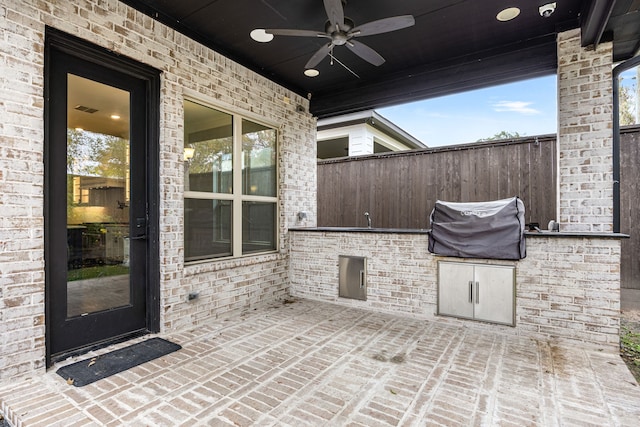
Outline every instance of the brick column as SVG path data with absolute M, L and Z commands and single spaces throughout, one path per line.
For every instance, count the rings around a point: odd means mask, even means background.
M 612 43 L 602 43 L 596 48 L 582 48 L 580 42 L 580 29 L 565 32 L 558 35 L 557 45 L 558 63 L 557 81 L 558 87 L 558 147 L 559 219 L 561 231 L 592 232 L 611 232 L 613 228 L 613 212 L 612 107 L 613 103 L 612 82 Z

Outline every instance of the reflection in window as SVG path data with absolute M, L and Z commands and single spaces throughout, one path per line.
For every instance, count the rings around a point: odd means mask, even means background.
M 277 132 L 273 128 L 190 101 L 184 102 L 185 215 L 185 261 L 192 261 L 273 251 L 277 249 Z
M 232 141 L 233 116 L 189 101 L 185 101 L 185 148 L 192 148 L 190 157 L 187 164 L 188 172 L 185 177 L 185 190 L 215 193 L 232 193 L 233 189 L 232 170 L 233 158 Z
M 185 199 L 185 260 L 188 261 L 229 256 L 232 255 L 231 237 L 232 217 L 232 206 L 230 201 L 226 201 L 199 199 Z
M 243 193 L 246 194 L 276 197 L 276 130 L 251 122 L 247 120 L 242 120 L 243 136 Z
M 621 126 L 640 124 L 640 87 L 639 83 L 640 77 L 640 66 L 636 66 L 622 72 L 619 77 L 619 86 L 618 90 L 619 102 L 619 122 Z
M 129 134 L 130 126 L 130 92 L 72 74 L 67 74 L 66 174 L 67 184 L 66 200 L 54 202 L 66 204 L 67 240 L 67 286 L 66 290 L 67 316 L 73 317 L 130 305 L 130 276 L 129 215 L 131 163 Z M 90 107 L 108 104 L 112 109 L 108 112 Z M 118 112 L 119 119 L 113 119 L 110 114 Z
M 243 202 L 242 247 L 243 254 L 249 253 L 262 252 L 276 249 L 276 231 L 275 227 L 276 221 L 276 203 L 248 202 Z

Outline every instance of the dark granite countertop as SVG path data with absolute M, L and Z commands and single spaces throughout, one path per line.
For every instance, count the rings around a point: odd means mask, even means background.
M 293 227 L 288 229 L 291 231 L 324 232 L 370 233 L 422 234 L 427 235 L 431 229 L 411 229 L 389 228 L 346 227 Z M 535 238 L 539 237 L 550 238 L 609 238 L 618 239 L 629 238 L 630 236 L 626 234 L 620 233 L 590 232 L 553 232 L 544 230 L 542 231 L 525 231 L 525 236 Z
M 428 229 L 411 229 L 389 228 L 378 228 L 356 227 L 296 227 L 292 228 L 289 228 L 289 231 L 297 231 L 320 232 L 347 232 L 356 233 L 360 232 L 365 233 L 386 233 L 393 234 L 391 233 L 402 234 L 428 234 L 430 230 Z

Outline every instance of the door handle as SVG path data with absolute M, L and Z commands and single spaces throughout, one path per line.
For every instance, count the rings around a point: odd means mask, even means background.
M 365 272 L 364 270 L 360 270 L 360 284 L 359 284 L 361 289 L 364 288 L 364 282 L 365 282 L 364 278 Z
M 146 218 L 142 217 L 138 218 L 136 218 L 135 223 L 135 227 L 137 232 L 142 232 L 146 231 Z M 134 237 L 130 237 L 130 240 L 145 240 L 148 238 L 147 237 L 146 233 Z
M 469 281 L 469 303 L 473 303 L 473 281 Z
M 475 282 L 476 288 L 476 304 L 479 304 L 479 282 Z

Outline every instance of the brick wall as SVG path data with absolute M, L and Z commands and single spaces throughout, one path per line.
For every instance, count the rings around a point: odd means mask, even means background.
M 45 326 L 44 309 L 43 195 L 43 79 L 43 45 L 37 43 L 33 46 L 33 39 L 42 39 L 42 32 L 34 31 L 33 26 L 37 22 L 33 17 L 36 13 L 32 10 L 19 11 L 12 7 L 22 3 L 17 1 L 0 4 L 0 118 L 0 225 L 0 379 L 23 374 L 44 367 Z
M 460 324 L 478 329 L 486 329 L 538 339 L 581 343 L 616 350 L 619 344 L 619 310 L 620 306 L 619 281 L 620 241 L 615 239 L 584 237 L 527 237 L 527 257 L 519 261 L 461 259 L 435 256 L 427 252 L 427 234 L 370 233 L 295 231 L 291 235 L 291 261 L 290 265 L 291 295 L 380 311 L 413 316 L 430 320 Z M 516 326 L 512 327 L 441 316 L 437 316 L 438 260 L 516 266 Z M 338 255 L 367 256 L 367 301 L 338 297 Z
M 619 343 L 620 313 L 620 265 L 621 241 L 613 238 L 575 237 L 536 237 L 527 239 L 527 257 L 518 263 L 517 274 L 517 294 L 518 298 L 517 313 L 519 323 L 518 328 L 525 334 L 542 338 L 560 338 L 605 345 L 617 350 Z
M 601 43 L 595 50 L 580 47 L 580 30 L 572 30 L 558 35 L 558 111 L 559 187 L 559 219 L 561 230 L 576 231 L 612 232 L 613 228 L 613 218 L 612 107 L 613 103 L 612 82 L 612 43 Z
M 310 232 L 296 231 L 291 234 L 290 273 L 291 295 L 295 296 L 353 305 L 387 312 L 417 315 L 423 317 L 433 316 L 436 310 L 437 290 L 434 285 L 437 280 L 437 262 L 428 252 L 428 243 L 426 234 L 418 234 L 331 232 Z M 363 256 L 367 258 L 367 301 L 338 298 L 338 259 L 339 255 L 356 256 Z
M 0 140 L 0 357 L 0 380 L 41 370 L 45 365 L 43 208 L 43 151 L 44 129 L 43 114 L 44 50 L 45 24 L 161 70 L 160 143 L 160 205 L 161 327 L 163 331 L 196 326 L 212 316 L 219 316 L 284 296 L 287 292 L 288 226 L 315 225 L 316 160 L 315 121 L 308 113 L 295 111 L 298 104 L 308 110 L 308 100 L 281 87 L 115 0 L 5 0 L 0 5 Z M 183 165 L 182 161 L 183 101 L 186 96 L 269 122 L 279 129 L 280 248 L 279 253 L 222 262 L 207 262 L 185 267 L 183 263 Z M 200 292 L 200 299 L 187 301 L 188 292 Z M 307 220 L 297 221 L 298 211 L 308 211 Z

